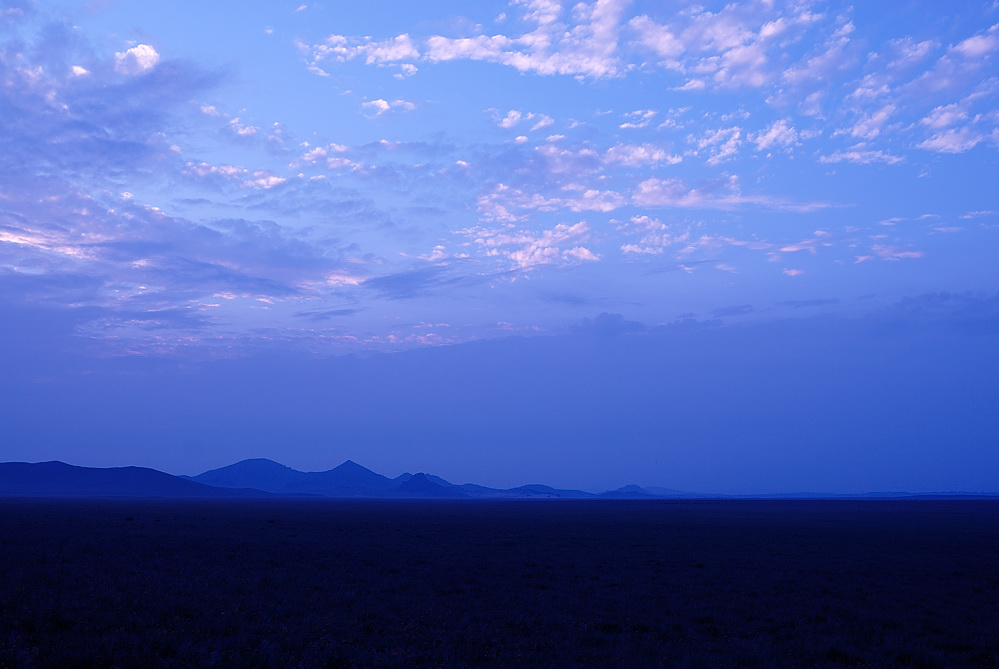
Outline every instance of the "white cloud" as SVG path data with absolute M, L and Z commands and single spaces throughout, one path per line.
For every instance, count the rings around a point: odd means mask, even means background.
M 535 131 L 553 125 L 554 121 L 551 117 L 542 114 L 538 115 L 538 119 L 530 129 L 531 131 Z
M 678 235 L 670 233 L 667 225 L 657 218 L 651 218 L 645 215 L 632 217 L 629 222 L 616 226 L 625 234 L 641 236 L 638 242 L 625 244 L 620 247 L 621 251 L 626 254 L 639 255 L 657 255 L 662 253 L 666 247 L 689 240 L 689 229 Z
M 968 118 L 968 112 L 955 103 L 934 108 L 930 114 L 922 119 L 920 123 L 934 129 L 941 129 L 949 127 Z
M 639 207 L 658 208 L 695 208 L 727 210 L 749 205 L 769 208 L 777 210 L 805 212 L 817 210 L 827 207 L 826 203 L 817 202 L 795 203 L 778 197 L 766 196 L 743 195 L 740 191 L 738 180 L 735 176 L 729 176 L 707 183 L 698 188 L 692 188 L 679 179 L 666 179 L 650 178 L 638 184 L 632 194 L 632 204 Z
M 539 193 L 530 193 L 500 183 L 490 193 L 482 195 L 477 199 L 477 207 L 484 220 L 507 222 L 523 220 L 527 217 L 524 212 L 551 212 L 563 209 L 567 209 L 574 212 L 595 211 L 607 213 L 625 205 L 628 199 L 614 190 L 602 190 L 573 185 L 563 188 L 566 195 L 559 197 L 546 197 Z
M 538 266 L 572 264 L 599 260 L 600 256 L 585 246 L 590 236 L 590 229 L 586 222 L 580 222 L 573 225 L 562 223 L 539 233 L 527 230 L 516 230 L 509 227 L 497 229 L 477 227 L 461 231 L 487 256 L 496 256 L 506 258 L 515 268 L 527 270 Z
M 924 252 L 916 250 L 906 250 L 891 246 L 877 245 L 872 247 L 872 251 L 879 257 L 885 260 L 891 261 L 895 261 L 903 259 L 914 259 L 924 257 Z
M 398 99 L 391 101 L 387 101 L 382 98 L 362 103 L 361 106 L 375 117 L 380 116 L 386 112 L 398 110 L 405 111 L 411 111 L 417 108 L 415 104 L 406 100 Z
M 655 116 L 657 115 L 657 111 L 649 109 L 639 110 L 629 112 L 624 114 L 624 117 L 630 119 L 618 126 L 623 129 L 635 129 L 647 127 Z
M 969 59 L 978 59 L 998 50 L 999 50 L 999 23 L 990 27 L 986 33 L 976 35 L 966 39 L 953 47 L 954 51 Z
M 408 62 L 420 58 L 420 53 L 408 34 L 403 34 L 385 40 L 377 41 L 367 37 L 358 39 L 332 33 L 321 43 L 309 45 L 303 42 L 298 42 L 298 49 L 308 57 L 309 70 L 321 76 L 329 75 L 320 65 L 326 61 L 343 63 L 360 57 L 367 65 L 386 66 L 399 66 L 402 76 L 412 76 L 417 70 L 416 66 Z
M 230 129 L 238 135 L 242 137 L 250 137 L 255 135 L 259 131 L 258 127 L 243 124 L 238 117 L 230 120 L 229 125 Z
M 499 127 L 507 129 L 511 128 L 519 124 L 523 116 L 522 112 L 515 110 L 510 110 L 504 118 L 498 122 Z
M 943 153 L 962 153 L 970 150 L 983 141 L 983 136 L 967 127 L 953 128 L 935 134 L 917 145 L 918 148 Z
M 115 70 L 121 74 L 132 75 L 143 74 L 152 70 L 159 62 L 160 56 L 152 46 L 145 44 L 140 44 L 123 52 L 115 52 Z
M 510 129 L 519 125 L 520 123 L 534 121 L 529 131 L 536 131 L 550 126 L 554 124 L 554 119 L 544 114 L 531 112 L 524 112 L 517 110 L 509 110 L 505 116 L 501 118 L 495 118 L 498 126 L 505 129 Z
M 712 166 L 720 164 L 734 157 L 742 143 L 740 127 L 730 127 L 706 132 L 696 143 L 697 149 L 708 152 L 707 164 Z
M 668 26 L 659 24 L 646 15 L 633 18 L 629 23 L 629 27 L 638 35 L 638 42 L 660 57 L 660 64 L 671 69 L 681 69 L 681 64 L 679 58 L 686 51 L 686 47 L 671 30 Z
M 858 164 L 868 164 L 880 162 L 891 165 L 898 164 L 904 161 L 903 157 L 887 153 L 882 150 L 869 149 L 863 144 L 859 144 L 844 151 L 837 151 L 830 155 L 819 157 L 819 162 L 824 163 L 835 163 L 846 162 Z
M 561 23 L 563 11 L 561 4 L 547 0 L 515 0 L 515 4 L 525 8 L 524 20 L 538 25 L 535 30 L 513 37 L 501 35 L 453 38 L 437 35 L 426 40 L 426 59 L 432 62 L 438 62 L 462 59 L 495 62 L 515 68 L 519 71 L 547 75 L 559 74 L 598 78 L 612 77 L 621 73 L 622 67 L 618 54 L 618 37 L 622 13 L 629 0 L 598 0 L 594 2 L 576 4 L 570 13 L 571 24 Z
M 896 106 L 889 104 L 869 114 L 865 115 L 855 123 L 852 127 L 838 131 L 833 134 L 841 134 L 845 133 L 857 138 L 868 140 L 872 139 L 879 135 L 884 126 L 896 111 Z
M 618 144 L 608 149 L 603 156 L 603 163 L 607 165 L 620 165 L 630 167 L 655 166 L 661 164 L 676 164 L 682 162 L 682 157 L 668 153 L 665 149 L 657 145 L 648 143 L 642 144 L 629 144 Z
M 758 151 L 765 151 L 772 147 L 779 148 L 789 148 L 798 142 L 798 134 L 792 126 L 789 119 L 782 119 L 772 123 L 767 129 L 759 133 L 749 135 L 748 139 L 756 144 Z
M 259 170 L 254 172 L 250 178 L 243 181 L 241 187 L 245 188 L 264 189 L 269 189 L 287 182 L 286 178 L 276 176 L 265 170 Z
M 822 17 L 808 12 L 806 2 L 799 8 L 778 5 L 768 0 L 754 2 L 730 3 L 714 11 L 696 5 L 685 11 L 675 12 L 670 25 L 661 24 L 646 15 L 635 17 L 627 25 L 637 38 L 635 43 L 656 56 L 658 66 L 688 75 L 694 72 L 697 76 L 689 77 L 680 90 L 704 89 L 710 84 L 721 88 L 762 87 L 776 81 L 780 72 L 780 62 L 786 58 L 788 45 L 801 40 L 807 30 Z
M 205 162 L 196 163 L 192 162 L 187 162 L 183 171 L 188 176 L 206 177 L 212 175 L 217 175 L 231 179 L 237 179 L 248 173 L 247 169 L 243 167 L 225 164 L 226 165 L 215 165 Z

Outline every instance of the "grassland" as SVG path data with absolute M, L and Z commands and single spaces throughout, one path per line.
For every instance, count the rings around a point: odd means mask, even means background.
M 0 667 L 295 667 L 674 666 L 999 667 L 999 502 L 993 501 L 368 501 L 85 501 L 0 499 Z

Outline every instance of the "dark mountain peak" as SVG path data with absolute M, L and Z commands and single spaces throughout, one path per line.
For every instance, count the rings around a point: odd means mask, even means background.
M 617 489 L 618 492 L 627 493 L 633 493 L 650 494 L 649 491 L 635 484 L 630 484 Z
M 463 498 L 468 496 L 453 487 L 446 487 L 434 482 L 425 473 L 418 473 L 413 475 L 396 488 L 400 496 L 411 497 L 458 498 Z
M 384 488 L 392 486 L 392 480 L 350 460 L 346 460 L 344 463 L 330 470 L 308 475 L 313 482 L 318 485 L 341 487 L 365 487 Z
M 263 458 L 254 458 L 241 461 L 228 466 L 208 471 L 190 479 L 208 485 L 230 488 L 252 488 L 274 492 L 281 492 L 302 473 L 276 462 Z
M 145 467 L 90 468 L 71 465 L 57 461 L 40 463 L 0 463 L 0 494 L 16 496 L 38 496 L 83 497 L 106 496 L 149 497 L 190 497 L 194 498 L 225 497 L 261 497 L 267 494 L 258 490 L 231 490 L 221 489 Z
M 653 493 L 637 485 L 627 485 L 618 489 L 601 493 L 599 497 L 607 498 L 630 499 L 642 499 L 656 497 Z
M 282 464 L 266 458 L 250 458 L 219 468 L 207 471 L 197 476 L 204 476 L 208 474 L 213 474 L 217 472 L 277 472 L 296 471 Z
M 328 471 L 345 472 L 360 472 L 375 473 L 365 467 L 349 459 L 341 464 Z

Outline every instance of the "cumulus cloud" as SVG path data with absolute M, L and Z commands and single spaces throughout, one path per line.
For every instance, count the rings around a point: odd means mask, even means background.
M 369 65 L 383 66 L 392 65 L 398 66 L 403 75 L 413 75 L 416 71 L 416 67 L 407 61 L 418 59 L 421 55 L 408 33 L 384 40 L 374 40 L 370 37 L 354 38 L 338 34 L 331 34 L 321 43 L 310 45 L 302 42 L 298 43 L 299 50 L 307 56 L 308 68 L 314 73 L 325 77 L 329 74 L 321 68 L 324 62 L 329 61 L 342 63 L 359 58 Z
M 607 165 L 620 165 L 628 167 L 635 167 L 656 166 L 662 164 L 674 165 L 682 162 L 682 156 L 668 153 L 665 149 L 660 146 L 649 143 L 643 144 L 621 143 L 608 148 L 603 157 L 603 163 Z
M 709 131 L 699 138 L 690 138 L 700 153 L 707 153 L 706 163 L 713 166 L 728 161 L 736 156 L 742 143 L 742 130 L 738 127 L 732 127 Z
M 758 150 L 765 151 L 774 148 L 779 148 L 786 149 L 797 143 L 798 139 L 798 134 L 790 123 L 790 119 L 782 119 L 773 122 L 769 127 L 762 131 L 749 136 L 749 140 L 755 144 Z
M 590 228 L 586 222 L 581 222 L 571 225 L 562 222 L 553 228 L 536 232 L 508 227 L 498 228 L 473 227 L 462 231 L 480 251 L 485 256 L 495 256 L 507 259 L 516 269 L 525 270 L 544 265 L 558 265 L 597 261 L 601 257 L 585 246 L 590 236 Z
M 524 112 L 517 110 L 509 110 L 506 115 L 501 118 L 496 118 L 497 125 L 501 128 L 508 129 L 514 128 L 524 122 L 533 122 L 530 128 L 531 131 L 539 130 L 553 125 L 554 119 L 544 114 L 529 112 Z
M 665 248 L 678 243 L 687 241 L 690 235 L 689 228 L 678 234 L 671 232 L 668 226 L 659 219 L 643 215 L 633 217 L 626 223 L 617 222 L 617 228 L 630 236 L 639 236 L 638 241 L 622 245 L 620 249 L 624 254 L 639 255 L 657 255 L 662 253 Z
M 536 25 L 535 30 L 512 37 L 501 35 L 488 36 L 482 35 L 470 38 L 450 38 L 438 35 L 426 40 L 426 58 L 432 62 L 462 59 L 489 61 L 509 66 L 521 71 L 545 75 L 557 74 L 600 78 L 618 76 L 622 67 L 618 53 L 618 42 L 622 16 L 628 0 L 600 0 L 590 3 L 578 3 L 566 16 L 561 5 L 547 0 L 531 0 L 516 3 L 524 8 L 523 20 Z
M 918 148 L 941 153 L 963 153 L 972 149 L 984 140 L 983 136 L 968 127 L 952 128 L 937 133 L 916 145 Z
M 645 110 L 637 110 L 624 114 L 624 117 L 629 119 L 618 126 L 622 129 L 635 129 L 644 128 L 648 126 L 658 113 L 656 110 L 647 109 Z
M 507 222 L 513 222 L 526 219 L 531 212 L 553 212 L 564 208 L 573 212 L 594 211 L 607 213 L 623 206 L 628 202 L 625 196 L 613 190 L 603 190 L 572 184 L 563 187 L 561 195 L 548 197 L 538 192 L 531 192 L 501 183 L 494 186 L 491 192 L 479 196 L 477 203 L 478 209 L 484 220 Z
M 154 69 L 159 62 L 160 56 L 152 46 L 145 44 L 140 44 L 123 52 L 116 52 L 114 59 L 116 71 L 126 75 L 137 75 L 146 73 Z
M 690 76 L 680 90 L 697 90 L 709 87 L 728 88 L 760 88 L 775 82 L 781 73 L 781 62 L 786 55 L 788 45 L 801 40 L 805 34 L 822 16 L 809 12 L 807 2 L 799 7 L 770 2 L 729 3 L 715 11 L 698 6 L 673 15 L 668 24 L 659 22 L 647 14 L 630 19 L 628 26 L 636 37 L 636 42 L 655 58 L 657 66 Z
M 416 107 L 415 103 L 400 99 L 389 101 L 382 99 L 377 99 L 362 103 L 361 106 L 371 115 L 376 117 L 390 111 L 413 111 Z

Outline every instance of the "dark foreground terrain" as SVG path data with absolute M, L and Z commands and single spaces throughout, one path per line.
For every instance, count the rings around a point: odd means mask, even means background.
M 999 501 L 554 501 L 516 502 L 268 500 L 172 501 L 61 501 L 0 499 L 0 666 L 15 667 L 573 666 L 878 666 L 951 667 L 999 666 Z

